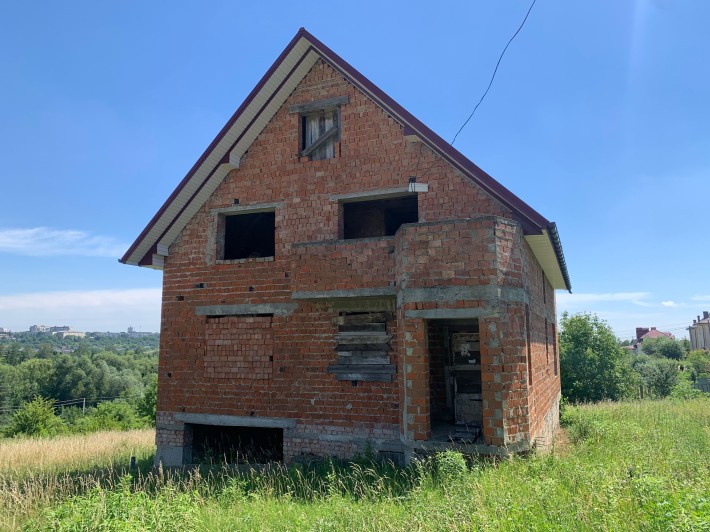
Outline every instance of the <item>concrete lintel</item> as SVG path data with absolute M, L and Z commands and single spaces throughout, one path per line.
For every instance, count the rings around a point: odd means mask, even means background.
M 219 415 L 215 414 L 186 413 L 175 413 L 175 419 L 185 423 L 205 425 L 228 426 L 258 427 L 263 428 L 292 428 L 296 426 L 296 420 L 291 418 L 248 416 Z
M 401 290 L 398 296 L 398 304 L 413 302 L 450 302 L 464 300 L 477 300 L 489 302 L 517 302 L 524 303 L 528 302 L 528 294 L 521 288 L 492 285 L 485 285 L 481 286 L 456 286 L 425 288 L 408 288 Z
M 196 316 L 232 316 L 247 315 L 270 314 L 278 316 L 286 316 L 291 314 L 297 307 L 297 303 L 263 303 L 261 304 L 247 304 L 225 305 L 198 306 L 194 308 Z
M 213 209 L 210 212 L 214 214 L 230 215 L 231 214 L 245 214 L 263 212 L 270 212 L 275 211 L 278 207 L 282 206 L 282 202 L 274 202 L 272 203 L 240 205 L 236 205 L 228 207 Z
M 498 311 L 489 307 L 482 308 L 458 309 L 441 309 L 419 310 L 405 310 L 405 318 L 426 319 L 467 319 L 491 317 L 497 315 Z
M 361 191 L 352 193 L 340 194 L 330 194 L 330 201 L 349 202 L 368 201 L 382 199 L 401 197 L 416 194 L 409 191 L 409 186 L 402 187 L 365 191 Z
M 367 288 L 347 290 L 310 291 L 295 291 L 291 294 L 293 299 L 316 300 L 345 299 L 360 298 L 371 298 L 396 297 L 396 287 L 378 287 L 376 288 Z

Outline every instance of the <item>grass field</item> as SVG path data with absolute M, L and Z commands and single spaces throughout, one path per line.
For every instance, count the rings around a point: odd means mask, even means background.
M 113 468 L 89 474 L 80 459 L 64 470 L 55 462 L 24 466 L 20 472 L 3 464 L 0 474 L 0 528 L 88 530 L 512 530 L 710 530 L 710 398 L 685 401 L 649 401 L 617 404 L 610 403 L 570 408 L 565 413 L 566 443 L 545 456 L 518 457 L 500 462 L 481 460 L 466 464 L 455 453 L 402 469 L 363 461 L 352 464 L 321 463 L 310 467 L 279 468 L 239 475 L 226 470 L 179 475 L 162 472 L 129 476 L 116 465 L 125 463 L 127 447 L 101 464 Z M 23 491 L 17 483 L 8 489 L 8 479 L 20 476 L 27 482 L 43 484 L 52 495 L 31 496 L 32 503 L 18 503 Z

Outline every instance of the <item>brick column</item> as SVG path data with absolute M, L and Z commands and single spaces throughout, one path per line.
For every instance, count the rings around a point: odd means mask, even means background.
M 427 345 L 427 330 L 426 321 L 422 319 L 405 319 L 400 310 L 399 323 L 399 328 L 402 340 L 400 344 L 400 364 L 399 371 L 402 376 L 401 402 L 403 413 L 403 421 L 402 426 L 403 434 L 405 441 L 428 440 L 431 435 L 430 404 L 429 375 L 429 359 Z

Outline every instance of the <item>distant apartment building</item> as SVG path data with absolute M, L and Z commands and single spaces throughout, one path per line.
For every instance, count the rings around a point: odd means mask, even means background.
M 10 330 L 2 327 L 0 327 L 0 334 L 7 334 L 11 332 Z
M 702 319 L 698 315 L 696 320 L 693 320 L 693 324 L 688 328 L 691 346 L 691 350 L 695 350 L 699 349 L 710 350 L 710 313 L 704 310 Z
M 51 333 L 51 334 L 56 336 L 61 339 L 69 337 L 73 337 L 84 338 L 87 334 L 83 332 L 73 331 L 60 331 L 58 332 Z
M 54 326 L 48 327 L 44 325 L 32 325 L 29 329 L 29 333 L 42 334 L 55 335 L 61 338 L 69 337 L 72 336 L 82 338 L 87 335 L 83 332 L 73 331 L 70 326 L 65 325 L 63 326 Z

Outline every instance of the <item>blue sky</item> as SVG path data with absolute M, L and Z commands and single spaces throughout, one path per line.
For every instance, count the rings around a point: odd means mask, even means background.
M 450 141 L 484 91 L 502 49 L 528 10 L 529 1 L 410 2 L 358 2 L 342 8 L 333 2 L 254 2 L 4 2 L 0 7 L 0 177 L 0 327 L 26 331 L 31 324 L 70 325 L 79 330 L 123 330 L 130 325 L 145 331 L 159 330 L 161 273 L 116 262 L 300 27 L 304 26 L 439 134 Z M 558 292 L 558 310 L 594 312 L 607 320 L 619 337 L 631 337 L 635 326 L 656 326 L 681 336 L 697 314 L 710 309 L 708 214 L 710 163 L 710 33 L 710 3 L 703 0 L 538 0 L 525 26 L 506 53 L 490 92 L 454 146 L 546 217 L 558 224 L 573 286 L 573 295 Z

